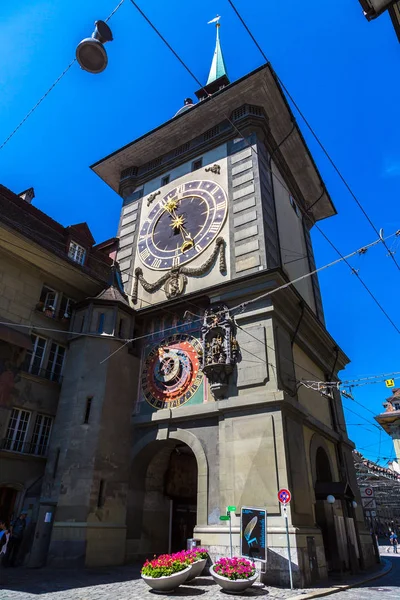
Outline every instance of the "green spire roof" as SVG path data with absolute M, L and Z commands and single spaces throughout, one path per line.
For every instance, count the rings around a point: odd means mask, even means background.
M 212 62 L 211 67 L 206 85 L 207 85 L 215 81 L 224 75 L 227 76 L 227 74 L 223 56 L 220 44 L 219 33 L 219 28 L 220 26 L 218 22 L 216 25 L 216 44 Z

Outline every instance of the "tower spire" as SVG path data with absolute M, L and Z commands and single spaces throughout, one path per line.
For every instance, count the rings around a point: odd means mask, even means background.
M 219 34 L 220 24 L 219 22 L 220 16 L 217 16 L 216 18 L 209 22 L 210 23 L 216 22 L 216 42 L 215 49 L 210 70 L 208 78 L 206 85 L 210 84 L 218 79 L 223 76 L 227 77 L 227 73 L 225 64 L 221 48 Z
M 196 95 L 199 100 L 202 100 L 208 96 L 213 94 L 230 83 L 227 73 L 221 47 L 219 34 L 220 22 L 219 24 L 220 17 L 218 14 L 215 18 L 208 22 L 208 24 L 216 23 L 216 43 L 211 66 L 207 82 L 205 86 L 196 92 Z

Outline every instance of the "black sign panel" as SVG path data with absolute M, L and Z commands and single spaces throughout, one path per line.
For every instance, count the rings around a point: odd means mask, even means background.
M 242 507 L 241 512 L 241 529 L 240 542 L 241 556 L 265 562 L 266 560 L 266 521 L 267 513 L 265 509 L 246 507 Z

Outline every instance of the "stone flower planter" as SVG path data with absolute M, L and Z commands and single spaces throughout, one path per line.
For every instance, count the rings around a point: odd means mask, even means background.
M 210 568 L 210 573 L 217 584 L 226 592 L 233 594 L 239 594 L 248 588 L 256 581 L 258 576 L 257 572 L 251 577 L 246 579 L 242 579 L 232 580 L 222 576 L 214 572 L 214 564 Z
M 168 593 L 173 591 L 187 580 L 188 577 L 191 573 L 192 567 L 191 565 L 183 570 L 168 576 L 163 576 L 158 578 L 154 578 L 146 576 L 142 574 L 141 576 L 147 585 L 152 588 L 155 592 L 160 593 Z
M 206 557 L 205 559 L 201 559 L 196 561 L 191 564 L 191 572 L 188 577 L 186 581 L 190 581 L 197 577 L 201 575 L 203 571 L 207 561 Z

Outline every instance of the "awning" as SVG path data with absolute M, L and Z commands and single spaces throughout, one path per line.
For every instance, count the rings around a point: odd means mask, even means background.
M 317 482 L 315 485 L 315 493 L 316 499 L 321 499 L 325 500 L 328 495 L 333 495 L 335 498 L 340 499 L 344 498 L 352 500 L 355 498 L 354 494 L 347 482 Z
M 31 351 L 33 346 L 30 335 L 17 330 L 7 325 L 0 324 L 0 339 L 11 344 Z

